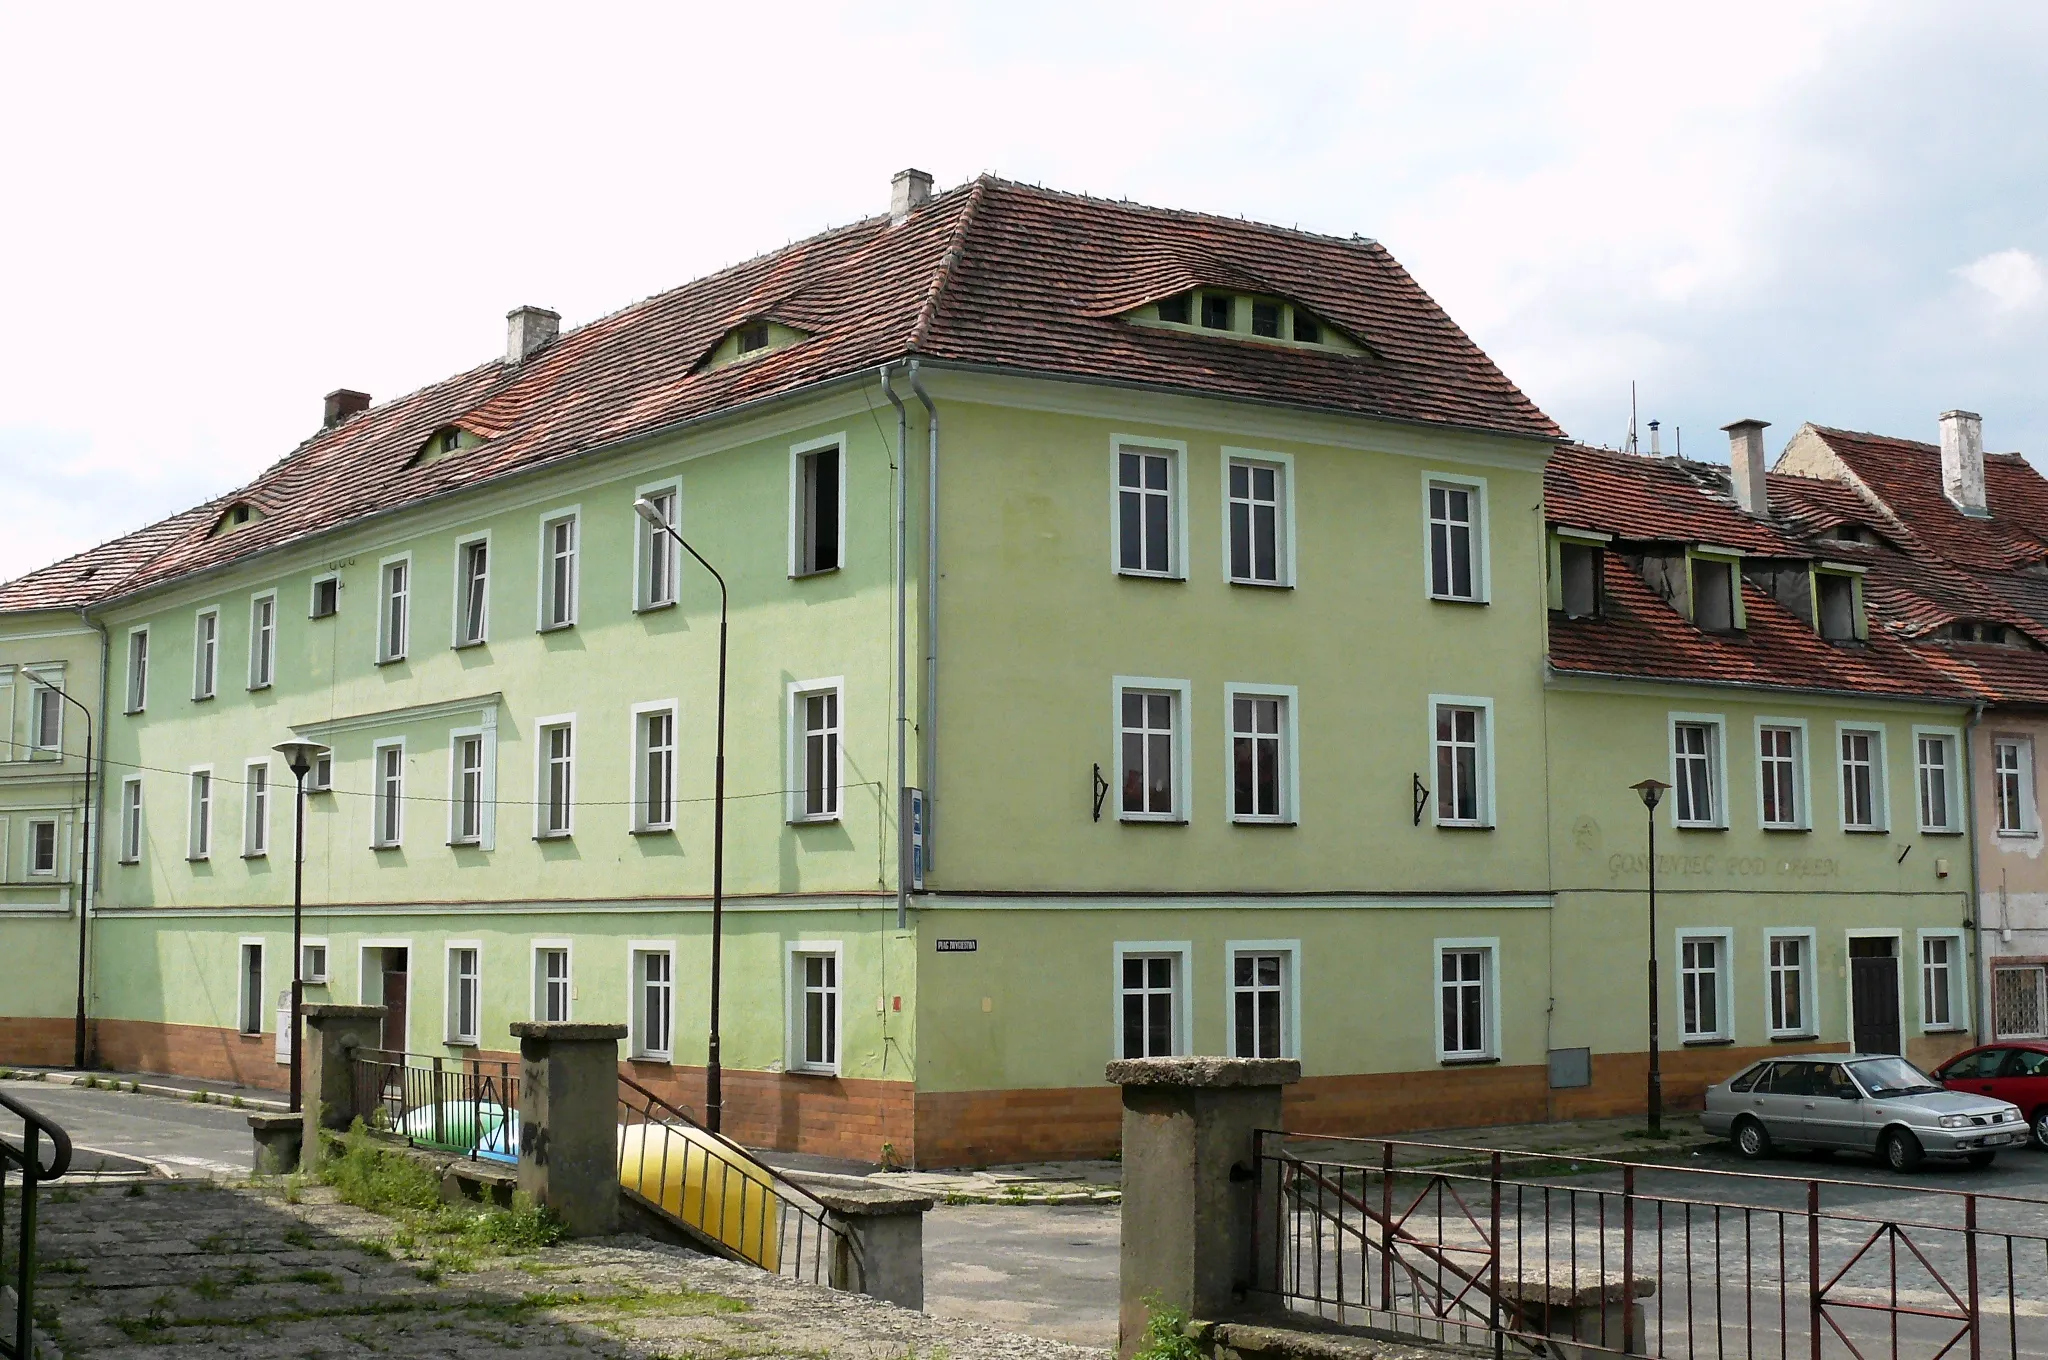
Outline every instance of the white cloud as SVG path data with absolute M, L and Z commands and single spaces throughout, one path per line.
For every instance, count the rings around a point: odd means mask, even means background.
M 2006 313 L 2030 309 L 2048 296 L 2048 274 L 2039 258 L 2024 249 L 2010 248 L 1985 255 L 1955 270 L 1956 274 L 1982 292 L 1996 311 Z

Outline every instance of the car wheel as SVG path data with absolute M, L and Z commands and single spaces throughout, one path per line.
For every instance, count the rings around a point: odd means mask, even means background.
M 2032 1136 L 2035 1147 L 2048 1151 L 2048 1104 L 2034 1112 L 2032 1123 Z
M 1994 1164 L 1997 1153 L 1992 1150 L 1981 1150 L 1968 1154 L 1967 1164 L 1973 1168 L 1987 1168 Z
M 1746 1118 L 1737 1122 L 1733 1131 L 1732 1142 L 1738 1154 L 1747 1160 L 1760 1160 L 1770 1156 L 1772 1149 L 1772 1139 L 1761 1122 L 1753 1118 Z
M 1923 1160 L 1924 1152 L 1919 1140 L 1910 1132 L 1904 1129 L 1892 1129 L 1885 1133 L 1880 1144 L 1880 1155 L 1887 1167 L 1896 1172 L 1910 1172 L 1917 1169 Z

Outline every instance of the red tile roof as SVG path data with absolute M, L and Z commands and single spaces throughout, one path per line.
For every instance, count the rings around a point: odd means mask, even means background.
M 243 489 L 94 552 L 121 569 L 81 579 L 84 555 L 0 586 L 0 610 L 93 599 L 84 579 L 138 590 L 453 490 L 868 371 L 897 358 L 1125 384 L 1550 440 L 1560 432 L 1376 243 L 1074 196 L 986 178 L 933 198 L 896 227 L 880 217 L 830 231 L 644 301 L 567 333 L 518 367 L 491 361 L 321 430 Z M 1339 354 L 1133 326 L 1118 314 L 1156 296 L 1203 283 L 1287 295 L 1365 342 L 1369 355 Z M 740 362 L 706 370 L 700 361 L 739 323 L 765 315 L 807 334 L 803 340 Z M 424 464 L 413 459 L 431 433 L 455 423 L 487 442 Z M 216 538 L 211 513 L 241 498 L 265 508 L 265 517 Z

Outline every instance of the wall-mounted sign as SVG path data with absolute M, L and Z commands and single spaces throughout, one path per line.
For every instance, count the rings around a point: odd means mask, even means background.
M 951 939 L 941 938 L 936 940 L 936 951 L 942 953 L 971 953 L 978 951 L 978 939 Z
M 925 794 L 920 788 L 906 788 L 905 793 L 909 804 L 908 808 L 910 887 L 914 891 L 922 891 L 924 887 L 925 833 Z

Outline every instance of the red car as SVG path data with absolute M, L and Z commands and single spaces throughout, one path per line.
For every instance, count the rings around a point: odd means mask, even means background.
M 1982 1046 L 1961 1053 L 1936 1069 L 1932 1075 L 1950 1089 L 2002 1099 L 2018 1105 L 2030 1122 L 2036 1148 L 2048 1149 L 2048 1040 L 2017 1040 Z

